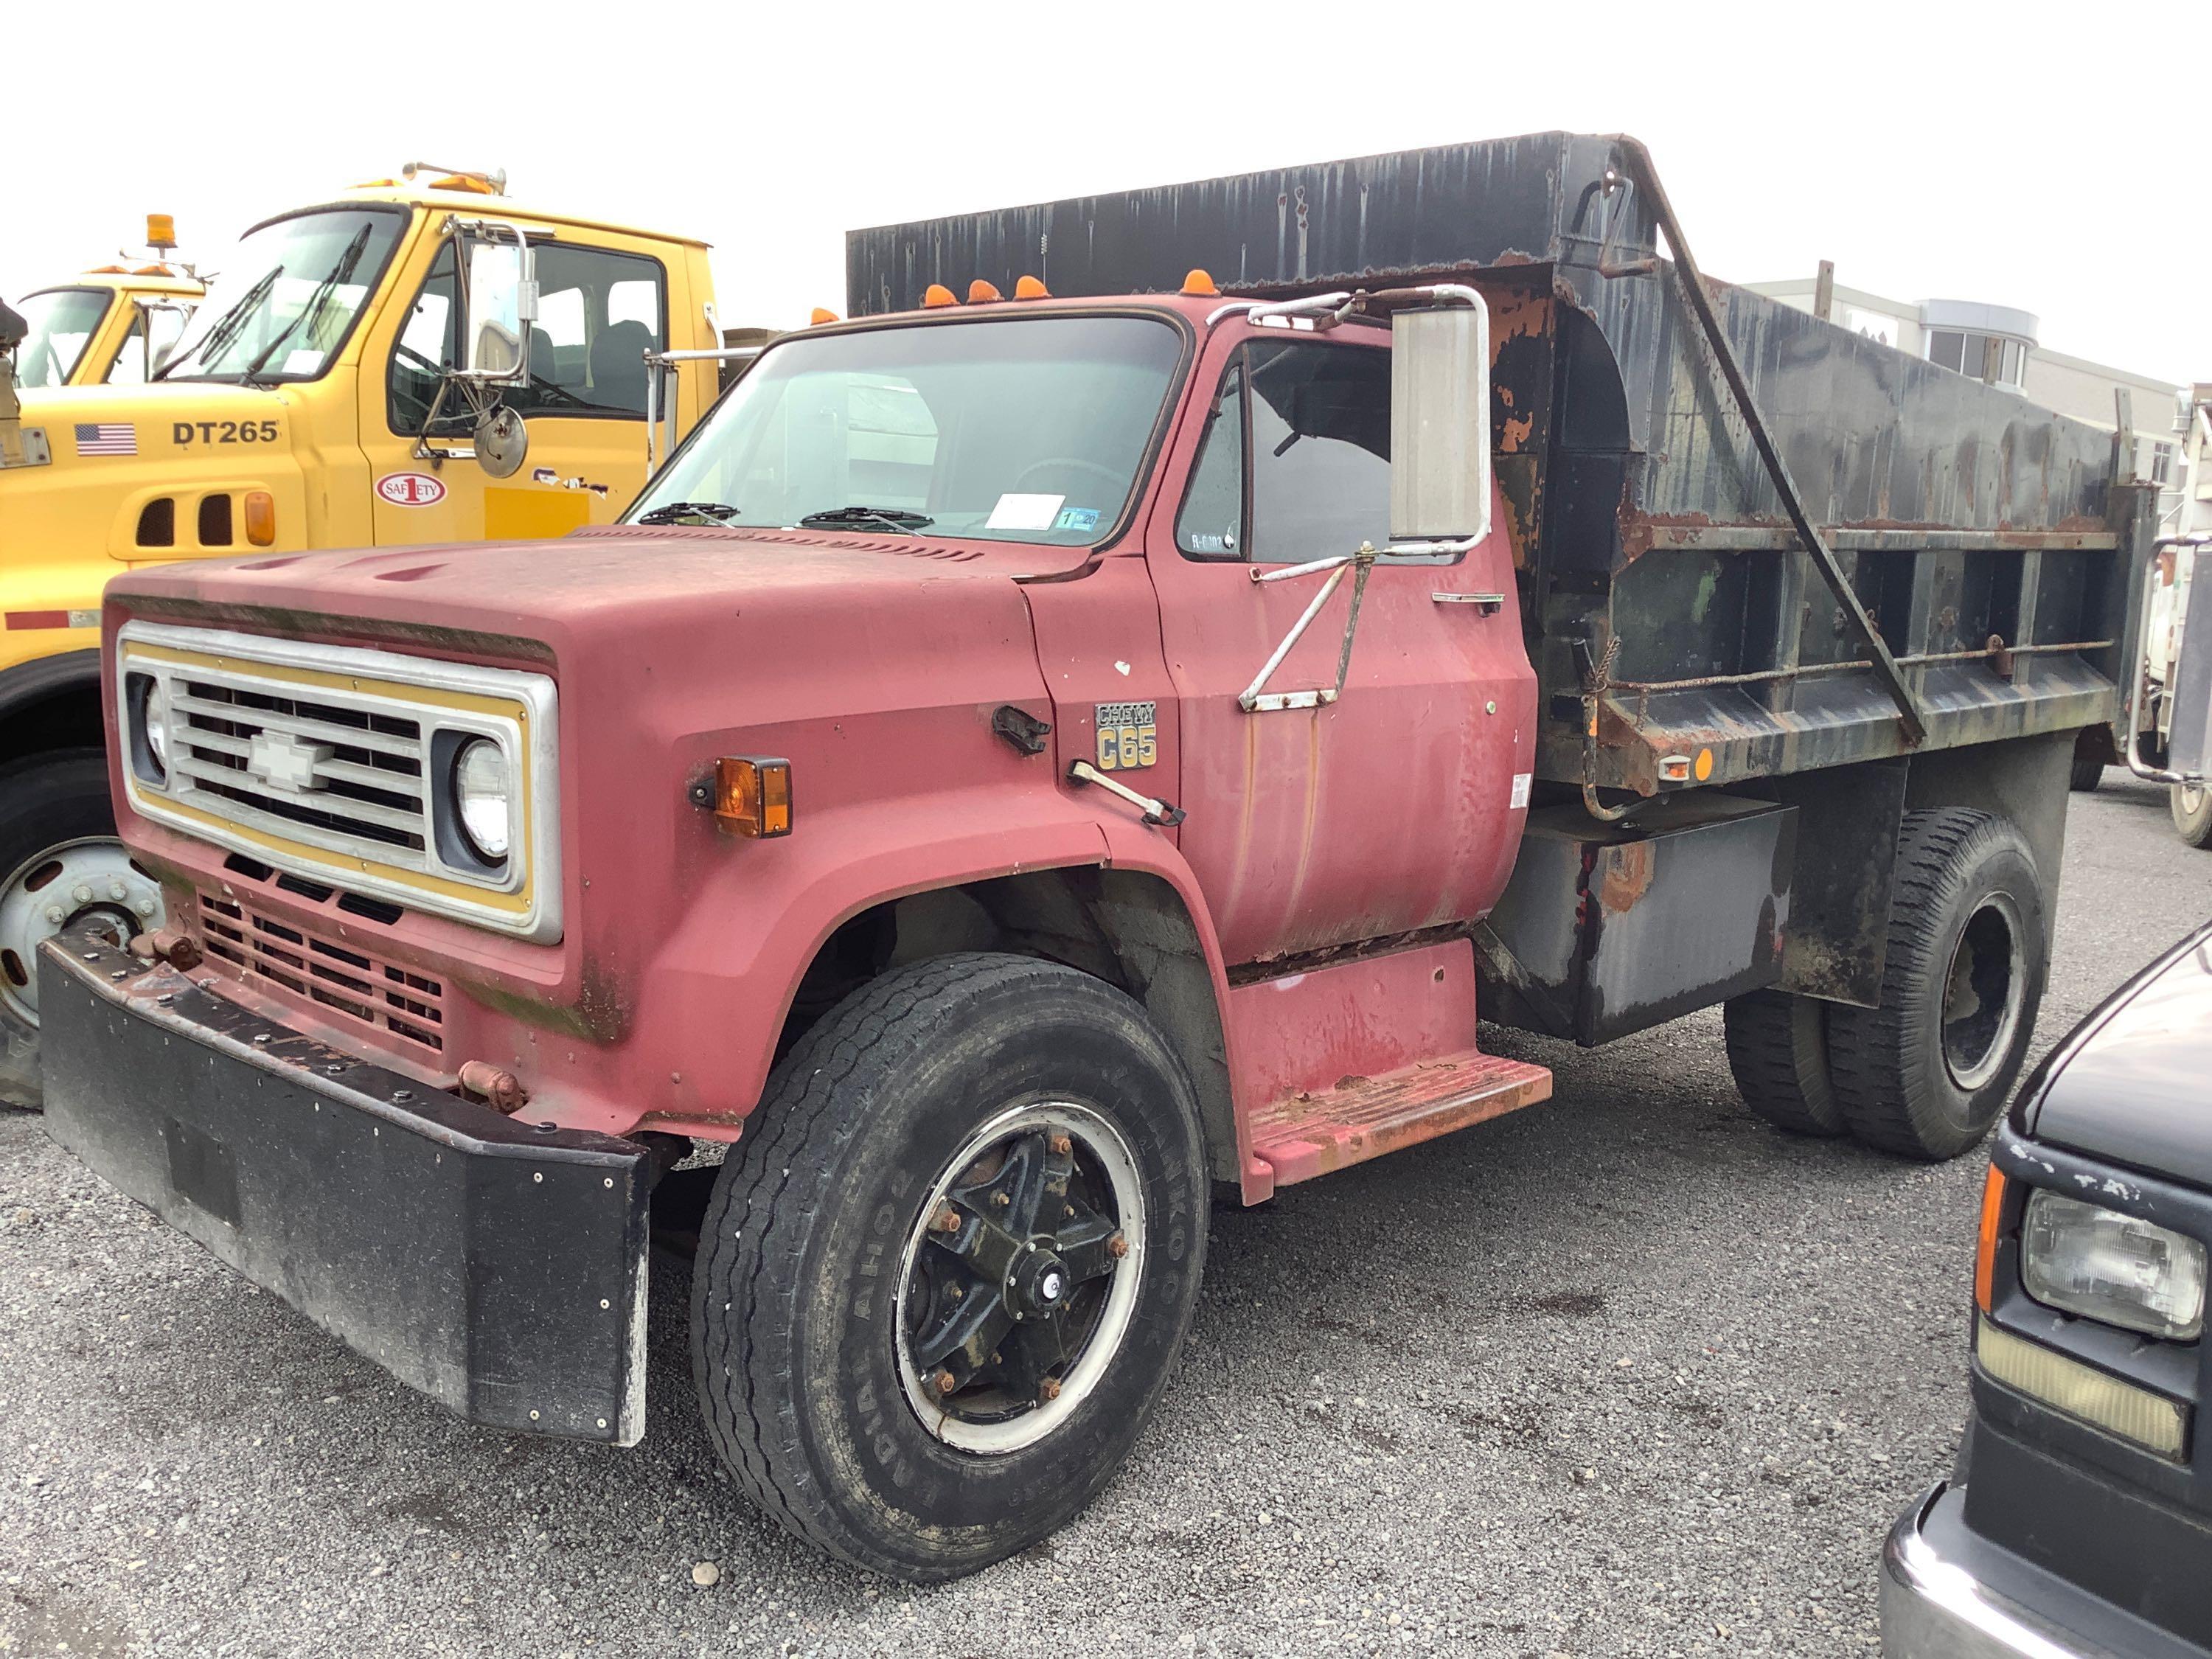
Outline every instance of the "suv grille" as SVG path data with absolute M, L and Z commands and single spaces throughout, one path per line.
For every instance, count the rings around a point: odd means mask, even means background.
M 264 988 L 276 990 L 323 1013 L 396 1038 L 419 1054 L 435 1054 L 443 1048 L 443 983 L 300 926 L 264 914 L 247 903 L 202 892 L 198 896 L 205 953 Z

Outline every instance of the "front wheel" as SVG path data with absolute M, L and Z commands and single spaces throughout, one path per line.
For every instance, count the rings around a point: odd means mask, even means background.
M 0 1103 L 34 1109 L 41 1101 L 38 1052 L 37 948 L 42 941 L 83 918 L 97 916 L 115 944 L 161 925 L 162 908 L 160 886 L 134 866 L 114 833 L 106 760 L 99 750 L 76 750 L 40 755 L 0 768 Z
M 2173 785 L 2170 790 L 2170 811 L 2176 831 L 2185 843 L 2197 848 L 2212 848 L 2212 787 L 2201 785 Z
M 1837 1101 L 1853 1133 L 1871 1146 L 1930 1161 L 1954 1158 L 1977 1146 L 2003 1109 L 2025 1062 L 2046 975 L 2046 908 L 2033 854 L 2014 825 L 1984 812 L 1943 808 L 1909 814 L 1900 831 L 1879 1005 L 1872 1010 L 1838 1004 L 1828 1009 L 1827 1036 Z
M 1201 1271 L 1209 1193 L 1194 1094 L 1181 1065 L 1141 1007 L 1121 992 L 1073 969 L 1012 956 L 967 954 L 933 958 L 884 976 L 830 1011 L 779 1066 L 752 1120 L 757 1127 L 726 1164 L 702 1229 L 692 1318 L 694 1376 L 712 1439 L 738 1486 L 786 1527 L 856 1565 L 905 1580 L 941 1580 L 975 1570 L 1040 1541 L 1082 1509 L 1119 1468 L 1159 1399 L 1188 1330 Z

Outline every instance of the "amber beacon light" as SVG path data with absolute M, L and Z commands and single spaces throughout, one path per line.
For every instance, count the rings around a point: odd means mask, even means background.
M 787 760 L 743 757 L 723 757 L 717 761 L 714 812 L 720 824 L 748 838 L 771 838 L 790 835 L 793 825 L 790 766 Z

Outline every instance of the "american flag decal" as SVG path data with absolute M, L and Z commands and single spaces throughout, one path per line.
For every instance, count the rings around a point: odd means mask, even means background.
M 134 425 L 125 423 L 76 423 L 75 428 L 76 451 L 79 456 L 136 456 L 138 453 Z

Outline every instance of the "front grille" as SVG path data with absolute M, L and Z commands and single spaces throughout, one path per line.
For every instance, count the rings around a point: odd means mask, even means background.
M 417 720 L 319 699 L 270 694 L 268 682 L 197 669 L 176 679 L 170 708 L 183 719 L 181 752 L 171 758 L 172 770 L 189 779 L 192 793 L 221 798 L 224 817 L 297 836 L 342 851 L 372 850 L 383 860 L 421 868 L 431 835 L 422 725 Z M 263 754 L 275 752 L 301 767 L 298 787 L 288 790 L 249 771 L 258 745 Z
M 319 1013 L 388 1035 L 426 1055 L 442 1052 L 444 1017 L 442 981 L 291 921 L 264 914 L 249 903 L 204 892 L 198 895 L 205 954 L 262 988 L 274 991 Z

